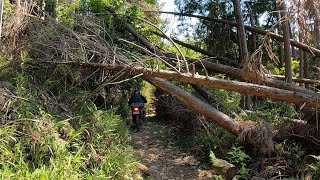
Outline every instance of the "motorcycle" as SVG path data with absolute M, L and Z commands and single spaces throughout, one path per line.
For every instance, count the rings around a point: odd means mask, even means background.
M 140 129 L 141 131 L 141 124 L 143 120 L 144 122 L 145 114 L 143 107 L 143 103 L 132 103 L 131 106 L 132 115 L 132 119 L 133 123 L 139 133 Z

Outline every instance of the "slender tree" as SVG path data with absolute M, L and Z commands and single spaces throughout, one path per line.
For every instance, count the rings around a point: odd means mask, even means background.
M 0 0 L 0 43 L 1 41 L 1 37 L 2 23 L 2 16 L 3 12 L 4 0 Z
M 319 31 L 320 23 L 320 19 L 319 15 L 320 17 L 319 9 L 316 9 L 315 13 L 314 24 L 314 31 L 315 41 L 315 45 L 317 49 L 320 49 L 320 29 Z M 316 75 L 317 79 L 320 79 L 320 59 L 318 56 L 316 59 L 316 64 L 317 68 L 316 72 L 317 76 Z M 316 5 L 319 6 L 320 9 L 320 5 L 318 4 Z
M 300 61 L 299 64 L 299 78 L 304 78 L 304 51 L 300 49 L 299 56 Z M 303 40 L 303 28 L 299 27 L 300 30 L 299 35 L 299 41 L 302 42 Z M 303 83 L 299 83 L 300 86 L 303 86 Z
M 288 83 L 292 83 L 292 71 L 291 58 L 290 39 L 289 18 L 288 20 L 287 10 L 286 6 L 285 1 L 283 1 L 280 6 L 282 19 L 283 18 L 284 18 L 282 23 L 284 42 L 284 51 L 285 69 L 285 76 L 286 80 Z
M 233 0 L 234 10 L 234 12 L 238 26 L 237 32 L 238 36 L 239 46 L 239 62 L 241 63 L 245 63 L 243 62 L 247 61 L 249 55 L 248 54 L 247 40 L 245 30 L 243 19 L 242 15 L 241 10 L 240 0 Z M 251 96 L 242 96 L 241 100 L 241 104 L 244 108 L 249 109 L 251 109 Z
M 239 59 L 240 63 L 243 63 L 248 57 L 247 40 L 245 32 L 244 24 L 242 15 L 240 5 L 240 0 L 233 0 L 234 8 L 234 13 L 237 21 L 238 27 L 238 31 L 237 29 L 238 34 L 239 46 Z

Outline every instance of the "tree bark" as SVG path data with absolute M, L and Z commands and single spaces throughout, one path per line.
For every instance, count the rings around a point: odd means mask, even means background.
M 4 0 L 0 0 L 0 44 L 1 42 L 1 38 L 2 24 L 2 18 L 3 12 Z
M 207 70 L 211 70 L 219 73 L 228 74 L 227 71 L 230 71 L 231 74 L 237 74 L 231 71 L 235 70 L 238 71 L 238 68 L 234 68 L 232 67 L 206 61 L 202 61 L 202 62 L 205 66 Z M 184 47 L 186 47 L 195 51 L 211 57 L 218 57 L 216 56 L 210 56 L 210 53 L 202 49 L 198 48 L 194 46 L 183 42 L 171 37 L 172 40 L 178 44 Z M 293 78 L 293 81 L 297 83 L 316 84 L 320 84 L 320 81 L 318 80 L 309 79 L 303 78 Z M 195 63 L 197 67 L 201 68 L 203 67 L 201 63 L 196 60 L 189 59 L 189 61 L 193 62 L 197 62 Z M 285 77 L 284 76 L 276 75 L 270 75 L 270 77 L 273 77 L 277 79 L 284 80 L 285 80 Z M 226 61 L 233 61 L 231 60 L 220 56 L 221 58 L 226 59 L 228 60 Z M 160 33 L 155 33 L 158 35 L 165 38 L 164 36 L 159 34 Z M 241 76 L 236 76 L 235 78 L 239 77 Z M 166 56 L 169 56 L 167 53 Z M 243 80 L 242 77 L 241 78 L 241 80 Z M 218 69 L 221 68 L 221 70 Z
M 304 52 L 303 54 L 304 64 L 303 68 L 304 68 L 303 72 L 304 74 L 304 78 L 309 78 L 309 61 L 307 55 L 308 54 Z M 305 84 L 305 88 L 309 89 L 310 85 L 309 87 L 309 84 Z
M 256 97 L 246 96 L 246 109 L 251 110 L 252 110 L 253 106 L 255 106 L 256 102 Z M 250 3 L 248 4 L 250 16 L 250 23 L 253 28 L 255 25 L 254 13 L 252 9 L 252 2 L 250 5 Z M 252 53 L 256 51 L 257 49 L 257 42 L 256 33 L 252 32 Z
M 314 21 L 314 28 L 315 40 L 315 44 L 316 48 L 320 49 L 320 32 L 319 28 L 320 22 L 320 14 L 316 13 L 316 15 Z M 316 72 L 316 76 L 319 81 L 320 79 L 320 59 L 318 56 L 316 59 L 316 67 L 317 65 Z
M 233 119 L 209 105 L 198 99 L 192 95 L 186 92 L 180 88 L 160 78 L 158 78 L 148 75 L 144 75 L 143 78 L 152 84 L 166 92 L 168 94 L 174 97 L 180 101 L 180 102 L 196 112 L 201 114 L 205 116 L 209 119 L 211 120 L 218 125 L 222 127 L 232 134 L 237 135 L 240 133 L 237 130 L 237 122 Z
M 300 58 L 299 65 L 299 78 L 302 79 L 304 78 L 304 52 L 305 51 L 301 50 L 299 52 L 299 60 Z M 302 42 L 303 42 L 303 39 L 304 31 L 303 27 L 299 26 L 299 41 Z M 303 86 L 303 83 L 300 82 L 299 85 L 302 86 Z M 301 24 L 300 22 L 299 24 Z
M 208 102 L 210 103 L 217 104 L 219 103 L 217 99 L 205 88 L 200 87 L 193 84 L 192 85 L 193 89 L 200 95 Z
M 247 40 L 244 25 L 243 18 L 241 12 L 240 4 L 240 0 L 233 0 L 234 10 L 234 14 L 236 18 L 237 24 L 238 29 L 237 29 L 239 45 L 239 63 L 242 63 L 246 61 L 248 57 Z
M 278 51 L 279 61 L 278 69 L 280 70 L 282 69 L 284 64 L 283 57 L 283 42 L 280 41 L 278 46 L 278 50 L 276 51 Z M 277 0 L 272 1 L 274 2 L 275 8 L 276 13 L 275 14 L 278 22 L 280 21 L 281 17 L 280 10 Z M 282 34 L 282 32 L 281 28 L 277 28 L 276 31 L 277 34 Z
M 248 60 L 248 51 L 246 34 L 244 26 L 243 18 L 241 13 L 241 9 L 240 0 L 233 0 L 234 12 L 238 26 L 237 25 L 237 30 L 239 46 L 239 63 L 242 64 Z M 240 108 L 241 106 L 244 110 L 245 109 L 251 110 L 251 97 L 248 95 L 242 95 L 241 97 L 240 104 Z
M 117 71 L 122 70 L 125 68 L 127 72 L 131 72 L 135 74 L 140 74 L 142 73 L 146 76 L 157 77 L 169 80 L 178 81 L 197 85 L 212 88 L 224 89 L 225 90 L 237 92 L 244 94 L 259 96 L 269 98 L 276 100 L 292 103 L 299 105 L 305 105 L 309 107 L 317 107 L 319 97 L 308 94 L 301 93 L 299 92 L 295 92 L 279 89 L 266 86 L 248 83 L 228 80 L 222 80 L 217 78 L 204 76 L 200 75 L 193 75 L 189 73 L 180 73 L 172 71 L 164 70 L 155 70 L 148 68 L 141 67 L 135 66 L 134 67 L 128 66 L 113 66 L 107 65 L 100 63 L 83 63 L 71 62 L 66 64 L 76 65 L 84 67 L 99 68 L 109 70 Z
M 236 68 L 223 65 L 211 62 L 206 61 L 200 62 L 196 60 L 189 60 L 189 62 L 195 63 L 195 65 L 199 68 L 203 68 L 204 65 L 207 71 L 209 71 L 217 73 L 225 74 L 229 77 L 244 81 L 244 80 L 241 74 L 241 69 Z M 265 83 L 268 86 L 286 90 L 308 94 L 320 97 L 318 94 L 313 91 L 300 87 L 296 86 L 293 84 L 287 83 L 276 79 L 281 79 L 283 80 L 286 79 L 282 76 L 270 75 L 268 78 L 268 74 Z M 302 79 L 296 79 L 296 77 L 293 81 L 306 83 L 313 84 L 313 83 L 320 84 L 320 80 Z
M 188 14 L 182 13 L 171 12 L 157 11 L 144 11 L 147 12 L 154 12 L 170 14 L 178 15 L 183 16 L 193 17 L 209 21 L 219 23 L 226 24 L 232 26 L 237 27 L 237 23 L 235 22 L 225 20 L 214 18 L 197 15 Z M 267 34 L 272 38 L 278 41 L 282 42 L 284 41 L 284 37 L 275 33 L 250 26 L 245 26 L 245 29 L 252 32 L 255 32 L 262 35 L 267 35 Z M 320 49 L 315 48 L 305 44 L 290 39 L 290 43 L 291 45 L 310 53 L 316 55 L 314 56 L 320 57 Z
M 281 17 L 284 18 L 286 18 L 282 20 L 283 37 L 284 41 L 284 52 L 285 70 L 285 76 L 286 82 L 291 83 L 292 83 L 292 69 L 291 60 L 290 37 L 289 20 L 287 16 L 287 12 L 285 2 L 284 0 L 281 4 Z

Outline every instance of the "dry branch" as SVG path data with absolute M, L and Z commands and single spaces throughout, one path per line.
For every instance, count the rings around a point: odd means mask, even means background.
M 236 67 L 240 67 L 240 64 L 237 62 L 224 57 L 219 55 L 215 54 L 212 53 L 197 47 L 183 42 L 171 37 L 172 40 L 176 43 L 182 46 L 190 49 L 200 53 L 206 55 L 210 57 L 212 57 L 222 62 L 224 62 L 231 65 Z M 168 38 L 167 37 L 157 32 L 154 32 L 156 35 L 164 38 Z

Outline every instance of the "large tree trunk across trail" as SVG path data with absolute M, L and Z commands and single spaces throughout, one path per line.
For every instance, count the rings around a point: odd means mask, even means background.
M 294 92 L 286 90 L 279 89 L 266 86 L 248 83 L 228 80 L 224 80 L 216 78 L 199 75 L 193 75 L 189 73 L 181 73 L 172 71 L 156 69 L 146 68 L 138 66 L 123 66 L 117 65 L 113 66 L 100 63 L 91 63 L 83 62 L 85 63 L 70 62 L 66 62 L 66 64 L 78 65 L 78 66 L 94 68 L 99 68 L 108 70 L 119 71 L 124 69 L 128 72 L 135 74 L 143 74 L 147 76 L 156 77 L 162 78 L 168 80 L 179 81 L 206 87 L 214 88 L 223 89 L 230 91 L 239 92 L 239 93 L 257 96 L 263 97 L 295 104 L 300 105 L 305 105 L 309 107 L 318 107 L 320 102 L 318 96 L 315 96 L 298 92 Z
M 187 107 L 200 114 L 204 116 L 209 120 L 222 127 L 229 132 L 237 136 L 239 140 L 253 145 L 260 149 L 260 151 L 266 154 L 270 154 L 273 150 L 273 144 L 272 137 L 273 139 L 272 130 L 272 126 L 270 129 L 270 125 L 258 125 L 255 123 L 246 123 L 237 121 L 233 119 L 227 115 L 221 112 L 185 91 L 178 87 L 162 79 L 146 75 L 142 77 L 155 86 L 161 89 L 170 95 L 174 97 Z
M 160 78 L 158 78 L 146 75 L 147 76 L 143 76 L 143 79 L 147 80 L 147 81 L 166 92 L 168 94 L 174 97 L 180 101 L 180 102 L 196 112 L 205 116 L 234 135 L 238 135 L 239 133 L 237 130 L 237 122 L 233 119 L 204 102 L 198 99 L 192 95 L 172 84 Z

